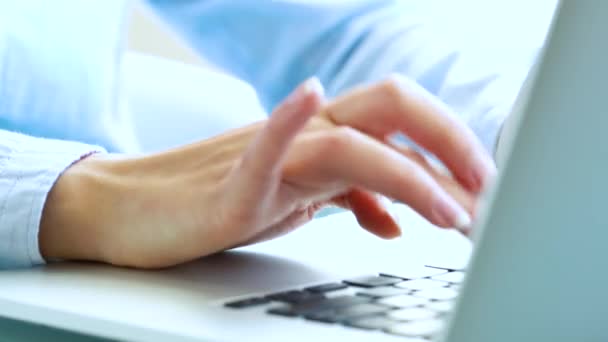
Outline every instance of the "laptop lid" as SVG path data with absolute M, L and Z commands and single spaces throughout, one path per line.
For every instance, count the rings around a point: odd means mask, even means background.
M 608 73 L 608 0 L 572 0 L 559 3 L 543 56 L 532 77 L 529 89 L 522 94 L 516 121 L 516 133 L 507 154 L 507 159 L 479 226 L 476 246 L 465 285 L 445 338 L 447 342 L 576 341 L 608 341 L 608 275 L 603 266 L 607 265 L 608 225 L 608 143 L 605 137 L 608 130 L 608 114 L 606 108 Z

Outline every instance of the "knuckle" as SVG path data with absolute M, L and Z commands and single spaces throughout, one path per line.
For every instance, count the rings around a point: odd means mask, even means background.
M 409 98 L 410 88 L 406 79 L 400 76 L 391 76 L 380 83 L 377 88 L 376 92 L 378 97 L 382 99 L 381 103 L 383 107 L 382 110 L 388 113 L 394 114 L 397 113 L 403 113 L 407 107 L 409 102 Z
M 335 128 L 331 133 L 326 135 L 323 142 L 323 148 L 324 152 L 335 154 L 336 153 L 340 153 L 349 148 L 353 143 L 354 139 L 356 139 L 357 132 L 355 129 L 345 126 Z
M 398 103 L 403 99 L 405 92 L 404 93 L 405 78 L 396 74 L 389 77 L 380 83 L 379 88 L 381 93 L 385 96 L 387 100 L 393 103 Z

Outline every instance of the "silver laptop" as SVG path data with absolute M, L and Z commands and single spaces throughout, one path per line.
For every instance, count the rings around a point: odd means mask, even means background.
M 342 278 L 336 268 L 334 277 L 321 277 L 332 281 L 312 281 L 318 265 L 266 260 L 265 256 L 230 254 L 204 262 L 200 269 L 192 266 L 160 273 L 144 273 L 104 268 L 91 272 L 91 266 L 58 265 L 24 274 L 14 272 L 0 282 L 18 284 L 72 299 L 64 303 L 49 297 L 48 293 L 32 299 L 33 290 L 16 301 L 1 299 L 0 314 L 8 312 L 15 318 L 103 336 L 139 340 L 194 340 L 293 341 L 300 340 L 488 342 L 539 341 L 608 341 L 608 277 L 606 273 L 608 242 L 608 145 L 604 139 L 608 126 L 608 115 L 604 105 L 608 91 L 608 0 L 564 0 L 558 7 L 544 51 L 521 93 L 501 147 L 505 151 L 499 181 L 488 194 L 476 231 L 473 256 L 466 270 L 447 265 L 436 265 Z M 185 292 L 169 292 L 179 286 L 190 289 L 204 288 L 204 295 L 187 297 Z M 111 298 L 125 305 L 120 307 L 91 302 L 92 296 Z M 111 296 L 101 291 L 88 297 L 83 293 L 95 287 L 117 289 Z M 168 308 L 165 313 L 149 309 L 136 311 L 132 303 Z M 175 282 L 183 273 L 202 275 L 186 284 Z M 225 286 L 227 281 L 243 295 L 226 297 Z M 265 286 L 272 282 L 292 284 L 277 291 Z M 239 277 L 231 269 L 236 263 L 242 269 Z M 174 332 L 159 327 L 169 321 Z M 284 240 L 278 240 L 272 247 L 280 247 Z M 134 318 L 123 311 L 138 312 Z M 200 336 L 193 334 L 198 324 Z M 110 315 L 121 316 L 120 323 Z M 145 283 L 147 287 L 133 287 Z

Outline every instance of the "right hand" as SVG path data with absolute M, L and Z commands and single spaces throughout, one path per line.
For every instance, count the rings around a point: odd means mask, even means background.
M 409 205 L 437 226 L 448 227 L 467 225 L 474 211 L 477 195 L 495 172 L 493 163 L 471 131 L 444 106 L 414 83 L 399 76 L 379 84 L 357 89 L 325 105 L 317 83 L 309 80 L 277 108 L 270 119 L 205 141 L 151 156 L 135 157 L 95 155 L 75 164 L 60 177 L 48 197 L 41 224 L 40 247 L 44 258 L 96 260 L 117 265 L 150 268 L 170 266 L 227 249 L 279 236 L 311 219 L 315 211 L 328 204 L 339 205 L 353 211 L 362 226 L 378 236 L 389 238 L 399 236 L 399 227 L 383 204 L 378 193 Z M 438 171 L 411 149 L 391 143 L 388 138 L 397 131 L 404 133 L 445 163 L 454 177 Z

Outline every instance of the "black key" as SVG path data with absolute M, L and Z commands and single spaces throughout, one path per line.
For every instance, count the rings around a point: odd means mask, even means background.
M 400 278 L 406 280 L 425 278 L 442 274 L 449 272 L 447 270 L 428 267 L 411 267 L 403 270 L 400 270 L 381 272 L 380 275 L 389 277 L 393 277 Z
M 304 289 L 307 291 L 315 293 L 322 293 L 334 291 L 343 289 L 348 288 L 348 285 L 343 283 L 327 283 L 329 284 L 325 284 L 309 287 Z
M 267 295 L 266 298 L 270 299 L 271 300 L 280 300 L 280 299 L 291 295 L 295 293 L 297 293 L 300 291 L 287 291 L 283 292 L 280 292 Z
M 335 311 L 331 310 L 326 310 L 328 311 L 324 311 L 316 313 L 311 313 L 304 316 L 306 319 L 319 322 L 328 323 L 335 323 L 339 322 L 337 317 Z
M 394 296 L 399 295 L 408 294 L 412 291 L 410 289 L 406 289 L 394 287 L 378 287 L 369 289 L 358 292 L 357 295 L 366 297 L 375 298 L 380 298 Z
M 344 325 L 357 328 L 369 330 L 383 330 L 388 329 L 393 326 L 399 323 L 390 319 L 386 316 L 382 315 L 378 315 L 374 316 L 366 317 L 361 318 L 361 317 L 349 320 L 343 323 Z
M 462 271 L 462 272 L 466 271 L 466 268 L 458 267 L 449 267 L 433 265 L 425 265 L 426 267 L 440 269 L 452 272 L 453 271 Z
M 290 307 L 290 315 L 297 316 L 301 316 L 308 315 L 313 313 L 325 311 L 337 308 L 371 302 L 372 299 L 358 296 L 345 296 L 347 295 L 330 298 L 325 298 L 323 299 L 292 304 Z
M 260 305 L 265 304 L 270 302 L 270 300 L 266 298 L 262 297 L 253 297 L 255 298 L 250 298 L 236 301 L 227 303 L 225 305 L 226 307 L 238 309 L 251 307 Z
M 365 276 L 363 277 L 355 278 L 343 281 L 344 283 L 355 286 L 370 288 L 374 287 L 387 286 L 395 284 L 401 282 L 401 280 L 396 278 L 391 277 L 377 276 Z
M 270 314 L 288 317 L 295 317 L 298 315 L 292 310 L 291 306 L 285 305 L 283 306 L 282 306 L 270 309 L 267 312 Z
M 452 283 L 459 283 L 457 284 L 463 283 L 465 276 L 465 272 L 456 271 L 452 272 L 436 276 L 435 276 L 431 279 L 445 281 Z
M 387 306 L 378 304 L 370 303 L 361 304 L 340 308 L 336 310 L 337 315 L 340 316 L 340 321 L 344 321 L 358 317 L 375 315 L 388 312 L 392 310 L 392 308 Z
M 390 311 L 391 308 L 381 305 L 370 303 L 361 304 L 318 312 L 312 313 L 304 316 L 306 319 L 329 323 L 335 323 L 342 322 L 359 317 L 376 315 Z
M 340 296 L 331 298 L 327 298 L 323 300 L 306 302 L 295 304 L 293 306 L 294 311 L 295 311 L 301 315 L 333 309 L 365 303 L 371 302 L 371 299 L 362 297 L 343 295 L 345 296 Z
M 323 294 L 318 293 L 314 293 L 306 291 L 287 291 L 273 294 L 266 296 L 266 298 L 277 301 L 280 301 L 288 303 L 296 303 L 313 300 L 318 300 L 324 298 Z

